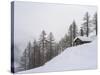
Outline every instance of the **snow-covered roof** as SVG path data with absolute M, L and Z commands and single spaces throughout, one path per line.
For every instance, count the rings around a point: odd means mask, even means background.
M 74 41 L 78 38 L 83 41 L 91 41 L 93 40 L 88 37 L 83 36 L 79 36 L 75 38 Z

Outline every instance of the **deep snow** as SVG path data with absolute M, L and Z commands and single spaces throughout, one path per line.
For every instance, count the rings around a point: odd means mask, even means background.
M 89 69 L 96 69 L 97 67 L 97 40 L 96 40 L 91 43 L 81 45 L 73 47 L 72 47 L 65 49 L 66 50 L 59 55 L 55 57 L 50 61 L 45 64 L 45 65 L 38 68 L 33 69 L 25 71 L 19 72 L 17 73 L 28 73 L 43 72 L 58 71 L 70 70 L 74 70 Z

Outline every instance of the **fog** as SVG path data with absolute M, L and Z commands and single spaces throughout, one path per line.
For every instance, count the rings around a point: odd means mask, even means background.
M 71 24 L 73 20 L 75 20 L 78 27 L 80 27 L 80 26 L 83 22 L 83 18 L 86 12 L 89 12 L 90 16 L 93 17 L 93 15 L 97 10 L 98 9 L 94 6 L 90 6 L 76 5 L 72 5 L 58 4 L 42 3 L 23 2 L 15 2 L 14 13 L 14 38 L 15 44 L 21 49 L 19 50 L 24 50 L 24 49 L 26 46 L 29 40 L 30 41 L 31 41 L 35 39 L 39 40 L 38 39 L 40 35 L 42 30 L 45 30 L 48 35 L 50 31 L 51 32 L 52 32 L 54 36 L 56 41 L 58 41 L 63 37 L 65 33 L 67 33 L 69 25 Z

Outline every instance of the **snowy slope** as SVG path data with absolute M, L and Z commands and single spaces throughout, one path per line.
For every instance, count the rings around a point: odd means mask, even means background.
M 45 64 L 44 66 L 37 68 L 21 72 L 18 73 L 28 73 L 41 72 L 45 72 L 56 71 L 71 70 L 87 69 L 95 69 L 97 66 L 97 42 L 96 40 L 91 43 L 86 44 L 77 46 L 75 47 L 68 48 L 63 52 L 59 55 L 54 58 L 50 61 Z

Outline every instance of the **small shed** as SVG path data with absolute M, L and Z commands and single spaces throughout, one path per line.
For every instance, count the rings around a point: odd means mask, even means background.
M 92 40 L 88 37 L 83 36 L 80 36 L 76 37 L 73 41 L 73 45 L 75 46 L 76 45 L 80 45 L 86 43 L 90 43 Z

